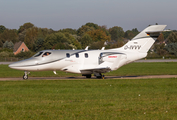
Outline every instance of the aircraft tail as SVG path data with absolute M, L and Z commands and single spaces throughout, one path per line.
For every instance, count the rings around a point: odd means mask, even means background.
M 148 51 L 151 47 L 162 31 L 165 29 L 166 25 L 153 25 L 151 26 L 150 26 L 146 28 L 136 36 L 130 41 L 124 45 L 124 46 L 120 48 L 114 49 L 112 50 L 117 50 L 119 49 L 127 51 L 132 51 L 132 52 L 134 51 L 143 53 L 147 53 Z

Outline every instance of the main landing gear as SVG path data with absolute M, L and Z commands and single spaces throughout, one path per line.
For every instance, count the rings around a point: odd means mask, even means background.
M 94 76 L 96 76 L 96 78 L 100 79 L 104 79 L 104 75 L 103 75 L 100 73 L 94 73 Z M 92 75 L 90 74 L 84 74 L 81 76 L 85 76 L 87 78 L 91 78 Z
M 95 73 L 93 74 L 97 77 L 95 78 L 104 79 L 104 75 L 103 75 L 100 73 Z
M 86 74 L 86 78 L 91 78 L 91 74 L 87 75 Z
M 24 78 L 25 80 L 29 78 L 28 77 L 29 72 L 25 71 L 23 76 L 23 80 Z
M 82 76 L 85 76 L 87 78 L 91 78 L 92 75 L 90 74 L 82 74 Z

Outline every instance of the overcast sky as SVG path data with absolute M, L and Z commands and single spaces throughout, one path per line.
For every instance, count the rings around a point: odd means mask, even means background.
M 0 25 L 4 25 L 6 28 L 13 29 L 17 29 L 26 22 L 32 22 L 35 26 L 43 28 L 52 28 L 53 30 L 57 30 L 66 28 L 70 28 L 77 29 L 88 22 L 92 22 L 97 24 L 101 26 L 105 25 L 109 28 L 115 26 L 119 26 L 126 30 L 130 30 L 136 27 L 140 31 L 149 25 L 157 23 L 160 24 L 166 24 L 168 29 L 177 30 L 177 0 L 132 0 L 130 3 L 130 0 L 0 0 Z

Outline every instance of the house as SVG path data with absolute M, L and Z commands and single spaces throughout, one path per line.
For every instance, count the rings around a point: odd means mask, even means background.
M 15 43 L 13 52 L 14 54 L 15 55 L 21 52 L 29 51 L 28 47 L 26 46 L 24 42 L 20 41 L 16 43 Z

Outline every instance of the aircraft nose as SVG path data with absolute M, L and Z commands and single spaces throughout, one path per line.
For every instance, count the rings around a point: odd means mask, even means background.
M 13 67 L 12 64 L 7 65 L 11 68 Z
M 13 69 L 22 70 L 27 70 L 32 67 L 31 66 L 31 65 L 35 65 L 36 61 L 35 59 L 30 59 L 32 58 L 28 59 L 16 62 L 9 64 L 9 67 Z
M 19 70 L 23 70 L 23 66 L 26 65 L 24 61 L 17 61 L 19 62 L 11 63 L 9 66 L 10 68 Z
M 18 63 L 12 63 L 8 66 L 11 68 L 15 69 L 18 65 Z

